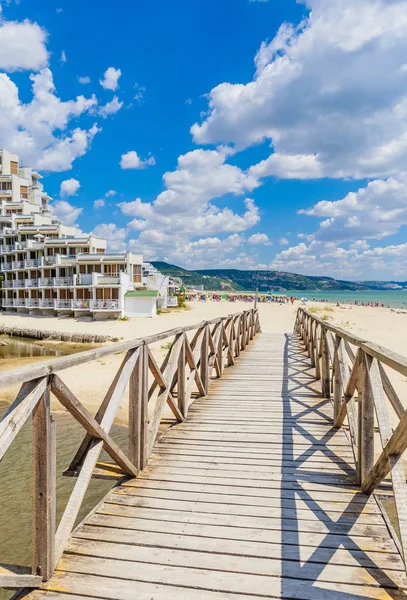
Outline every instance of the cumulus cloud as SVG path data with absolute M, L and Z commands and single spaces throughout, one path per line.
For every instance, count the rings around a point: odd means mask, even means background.
M 279 243 L 279 244 L 283 246 L 288 245 L 289 245 L 289 240 L 287 238 L 284 237 L 280 238 Z
M 272 244 L 266 234 L 258 233 L 252 235 L 248 238 L 247 242 L 252 245 L 262 245 L 271 246 Z
M 79 95 L 75 100 L 62 101 L 57 95 L 51 71 L 46 67 L 36 74 L 30 75 L 33 96 L 31 102 L 23 103 L 19 97 L 19 91 L 15 83 L 4 73 L 0 73 L 0 138 L 4 147 L 21 155 L 25 162 L 40 169 L 55 171 L 63 171 L 71 168 L 74 160 L 86 153 L 95 135 L 99 130 L 96 125 L 87 130 L 77 127 L 72 131 L 67 130 L 70 120 L 78 117 L 90 111 L 97 103 L 97 99 L 93 94 L 89 99 Z
M 122 169 L 143 169 L 149 166 L 154 166 L 156 163 L 155 158 L 152 156 L 147 159 L 141 159 L 138 155 L 136 151 L 129 151 L 121 156 L 120 165 Z
M 407 157 L 407 72 L 406 66 L 407 44 L 407 6 L 404 0 L 329 0 L 308 0 L 309 15 L 298 25 L 284 24 L 272 40 L 262 44 L 255 59 L 256 73 L 252 81 L 236 84 L 222 83 L 209 92 L 209 111 L 201 124 L 195 124 L 191 130 L 197 143 L 215 143 L 232 144 L 236 151 L 267 140 L 273 149 L 270 157 L 252 168 L 254 177 L 271 176 L 306 179 L 320 177 L 380 178 L 393 176 L 405 168 Z
M 78 79 L 79 83 L 85 85 L 91 83 L 91 80 L 89 76 L 79 76 Z
M 407 175 L 400 175 L 399 177 L 370 181 L 366 187 L 361 187 L 358 191 L 349 193 L 342 199 L 337 201 L 321 201 L 309 209 L 301 209 L 298 213 L 322 219 L 319 228 L 313 236 L 314 240 L 345 242 L 361 238 L 380 239 L 398 232 L 401 226 L 407 224 Z
M 98 113 L 100 115 L 104 118 L 106 118 L 110 115 L 115 114 L 122 108 L 123 104 L 123 102 L 119 100 L 117 96 L 114 96 L 112 100 L 104 105 L 105 106 L 100 107 Z
M 72 205 L 68 202 L 64 200 L 60 200 L 53 203 L 51 207 L 54 214 L 57 218 L 61 220 L 64 225 L 70 226 L 75 225 L 77 220 L 81 214 L 84 208 L 79 208 Z
M 395 279 L 404 280 L 407 276 L 407 243 L 395 245 L 372 247 L 364 240 L 358 240 L 345 248 L 333 242 L 312 241 L 308 245 L 302 242 L 296 246 L 291 247 L 277 254 L 269 266 L 269 268 L 281 271 L 289 271 L 311 275 L 325 276 L 329 275 L 343 279 L 360 280 L 382 280 Z
M 106 90 L 110 90 L 114 91 L 119 87 L 118 81 L 121 75 L 121 70 L 113 67 L 109 67 L 105 72 L 103 77 L 100 81 L 100 85 Z
M 10 72 L 24 70 L 31 70 L 36 71 L 44 67 L 48 64 L 48 53 L 46 48 L 47 32 L 37 24 L 27 20 L 21 22 L 0 20 L 0 69 Z
M 105 206 L 105 200 L 103 199 L 98 199 L 100 200 L 95 200 L 93 204 L 93 208 L 96 210 Z
M 113 190 L 108 190 L 105 194 L 105 196 L 106 198 L 115 196 L 117 193 L 117 191 Z
M 230 207 L 219 208 L 212 201 L 228 194 L 242 196 L 254 189 L 258 184 L 254 178 L 237 167 L 226 164 L 226 156 L 220 152 L 199 149 L 188 153 L 179 157 L 176 171 L 165 173 L 163 178 L 167 189 L 160 194 L 153 202 L 144 202 L 139 198 L 131 202 L 121 202 L 118 206 L 125 215 L 146 220 L 149 227 L 164 231 L 175 231 L 188 235 L 193 235 L 245 231 L 258 223 L 260 219 L 259 211 L 253 200 L 249 198 L 244 199 L 245 212 L 237 215 Z
M 70 196 L 75 195 L 78 190 L 80 187 L 80 182 L 73 178 L 69 178 L 71 179 L 65 180 L 61 183 L 60 190 L 60 195 L 63 196 Z
M 99 225 L 90 233 L 96 237 L 102 238 L 107 240 L 107 246 L 109 250 L 118 252 L 122 252 L 126 250 L 127 245 L 125 241 L 127 236 L 127 232 L 125 228 L 118 228 L 116 224 L 112 223 L 104 223 Z

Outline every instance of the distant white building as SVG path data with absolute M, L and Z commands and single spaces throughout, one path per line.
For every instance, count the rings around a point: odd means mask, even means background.
M 142 254 L 106 252 L 106 240 L 79 233 L 76 228 L 63 225 L 52 213 L 48 204 L 51 199 L 44 191 L 40 174 L 28 167 L 19 167 L 19 157 L 4 150 L 0 150 L 0 269 L 3 277 L 1 302 L 4 309 L 20 312 L 55 314 L 63 313 L 78 316 L 89 314 L 95 317 L 153 316 L 157 307 L 167 307 L 169 279 L 160 273 L 149 263 L 144 263 Z M 146 290 L 155 291 L 154 295 L 142 296 Z M 134 293 L 131 300 L 126 300 L 126 293 Z

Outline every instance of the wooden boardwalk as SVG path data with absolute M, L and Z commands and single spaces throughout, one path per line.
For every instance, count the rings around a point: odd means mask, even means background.
M 187 421 L 171 429 L 156 445 L 147 467 L 139 476 L 115 488 L 84 524 L 75 530 L 54 575 L 28 596 L 36 600 L 73 600 L 79 597 L 130 600 L 248 600 L 252 598 L 291 598 L 311 600 L 342 600 L 356 598 L 407 598 L 405 568 L 374 497 L 362 495 L 357 488 L 352 452 L 345 431 L 332 428 L 332 404 L 317 391 L 313 368 L 296 335 L 260 334 L 236 360 L 236 367 L 225 371 L 223 379 L 213 381 L 208 398 L 197 400 L 190 408 Z

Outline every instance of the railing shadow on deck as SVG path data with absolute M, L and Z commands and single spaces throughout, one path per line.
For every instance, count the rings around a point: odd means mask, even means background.
M 352 535 L 351 531 L 369 499 L 369 495 L 356 490 L 360 485 L 360 470 L 352 459 L 348 462 L 335 452 L 335 446 L 327 447 L 326 443 L 334 439 L 336 435 L 345 436 L 324 407 L 331 409 L 331 392 L 336 398 L 335 416 L 350 400 L 349 394 L 339 398 L 338 353 L 331 348 L 332 356 L 331 366 L 323 354 L 329 352 L 327 341 L 324 349 L 319 346 L 315 348 L 307 339 L 303 322 L 306 313 L 298 312 L 294 335 L 286 335 L 284 358 L 284 373 L 282 390 L 284 422 L 286 426 L 284 445 L 284 457 L 291 462 L 297 470 L 291 490 L 284 489 L 281 500 L 282 508 L 288 497 L 297 508 L 287 517 L 282 513 L 282 597 L 290 597 L 292 590 L 290 579 L 300 579 L 305 598 L 320 599 L 330 598 L 337 600 L 360 598 L 359 593 L 351 594 L 346 591 L 324 587 L 324 569 L 339 548 L 347 549 L 357 563 L 366 570 L 376 584 L 385 588 L 389 597 L 407 597 L 387 574 L 357 542 L 357 536 Z M 352 496 L 344 509 L 334 513 L 338 516 L 334 518 L 320 505 L 317 494 L 306 486 L 311 482 L 321 487 L 333 485 L 328 476 L 311 467 L 305 471 L 307 461 L 321 451 L 325 457 L 343 469 L 343 475 L 335 474 L 335 483 L 349 489 Z M 298 503 L 304 504 L 328 530 L 306 559 L 300 554 L 304 546 L 301 542 L 301 526 L 297 514 Z M 321 402 L 311 407 L 297 399 L 303 388 L 309 399 L 310 384 L 298 381 L 304 367 L 306 374 L 310 372 L 310 353 L 312 370 L 316 375 L 314 382 L 323 376 L 323 394 L 317 393 Z M 312 435 L 307 430 L 306 418 L 316 414 L 333 425 L 324 435 Z M 294 443 L 294 436 L 297 432 L 311 445 L 302 455 Z M 303 406 L 305 410 L 292 413 L 292 405 Z M 351 366 L 341 368 L 350 378 Z M 341 388 L 341 396 L 348 391 L 345 381 Z M 282 479 L 286 478 L 284 462 L 282 469 Z M 362 402 L 362 389 L 361 385 L 359 402 Z M 361 454 L 353 449 L 356 458 Z M 320 364 L 324 359 L 325 363 L 321 368 Z M 283 401 L 286 396 L 291 401 Z M 368 433 L 373 436 L 373 430 Z
M 235 360 L 260 330 L 258 310 L 254 308 L 243 312 L 168 331 L 142 339 L 132 340 L 0 374 L 0 390 L 12 384 L 22 384 L 16 399 L 0 420 L 0 461 L 28 418 L 32 416 L 33 431 L 34 483 L 33 506 L 33 556 L 31 568 L 0 564 L 0 589 L 36 588 L 51 577 L 64 551 L 75 524 L 90 481 L 95 476 L 115 480 L 125 477 L 135 477 L 146 467 L 155 443 L 165 407 L 170 408 L 177 422 L 186 421 L 189 406 L 195 398 L 206 396 L 212 377 L 221 378 L 225 367 L 233 367 Z M 59 524 L 56 529 L 56 431 L 50 405 L 51 392 L 87 433 L 65 474 L 78 477 Z M 80 364 L 122 352 L 126 355 L 108 390 L 94 418 L 56 373 Z M 110 431 L 126 389 L 129 395 L 128 452 L 124 452 L 111 437 Z M 161 365 L 157 364 L 150 345 L 168 339 L 168 352 Z M 102 449 L 107 452 L 115 464 L 99 462 Z

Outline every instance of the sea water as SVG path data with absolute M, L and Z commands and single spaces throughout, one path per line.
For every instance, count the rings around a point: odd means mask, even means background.
M 392 308 L 407 308 L 407 290 L 348 291 L 310 291 L 304 290 L 300 291 L 296 290 L 292 291 L 281 292 L 282 295 L 293 296 L 299 298 L 305 297 L 309 301 L 321 301 L 346 304 L 365 303 L 365 304 L 378 302 Z

